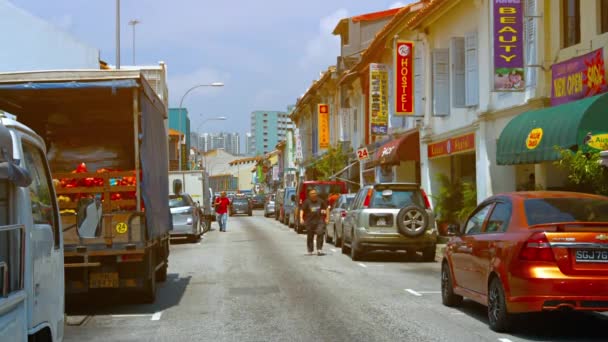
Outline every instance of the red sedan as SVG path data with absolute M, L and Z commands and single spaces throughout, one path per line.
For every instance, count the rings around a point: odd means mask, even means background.
M 458 306 L 465 296 L 488 307 L 489 326 L 496 331 L 507 331 L 510 326 L 512 315 L 518 313 L 564 310 L 591 311 L 608 311 L 608 197 L 580 193 L 539 191 L 511 193 L 494 196 L 480 204 L 463 227 L 449 226 L 449 233 L 452 237 L 447 246 L 442 263 L 442 302 L 448 306 Z

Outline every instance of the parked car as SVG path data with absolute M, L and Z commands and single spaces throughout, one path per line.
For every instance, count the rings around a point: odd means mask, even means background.
M 171 237 L 186 237 L 192 241 L 198 241 L 203 233 L 201 225 L 201 221 L 199 215 L 200 212 L 198 204 L 195 203 L 189 194 L 182 193 L 180 194 L 174 194 L 169 196 L 169 207 L 172 215 L 173 229 L 170 233 Z
M 270 217 L 270 216 L 275 214 L 275 196 L 276 195 L 272 194 L 268 196 L 267 197 L 264 206 L 264 216 L 266 217 Z
M 425 261 L 435 261 L 437 238 L 437 231 L 434 216 L 430 208 L 430 203 L 425 193 L 417 184 L 399 183 L 380 183 L 373 185 L 368 185 L 359 190 L 343 222 L 342 237 L 342 252 L 346 254 L 349 250 L 352 260 L 358 260 L 367 252 L 375 250 L 388 250 L 393 251 L 404 250 L 411 254 L 421 250 Z
M 452 235 L 443 258 L 441 282 L 443 305 L 459 306 L 465 296 L 488 307 L 489 326 L 493 330 L 501 332 L 510 330 L 513 314 L 546 311 L 608 311 L 608 205 L 608 197 L 577 193 L 539 191 L 502 194 L 491 197 L 480 204 L 462 227 L 451 225 L 447 232 Z
M 252 207 L 254 209 L 264 209 L 266 198 L 266 196 L 262 194 L 259 194 L 251 197 Z
M 277 192 L 275 199 L 275 220 L 281 221 L 283 210 L 283 205 L 285 189 L 279 189 Z
M 296 206 L 293 214 L 294 218 L 294 226 L 297 233 L 301 233 L 305 231 L 305 227 L 301 221 L 300 223 L 300 209 L 310 190 L 314 188 L 317 192 L 320 198 L 326 201 L 331 193 L 345 194 L 348 193 L 346 183 L 342 181 L 306 181 L 298 184 L 295 196 Z
M 326 242 L 333 242 L 336 247 L 340 247 L 342 240 L 342 228 L 344 219 L 348 211 L 348 208 L 352 202 L 356 194 L 347 194 L 341 195 L 335 203 L 329 215 L 329 222 L 327 226 L 326 233 Z
M 232 216 L 240 214 L 249 215 L 247 216 L 252 216 L 252 210 L 253 210 L 251 202 L 248 198 L 244 197 L 236 197 L 231 201 L 229 209 L 229 215 Z
M 293 227 L 295 220 L 293 216 L 294 210 L 295 212 L 296 202 L 293 197 L 295 197 L 296 189 L 292 187 L 285 188 L 283 203 L 283 223 L 289 227 Z

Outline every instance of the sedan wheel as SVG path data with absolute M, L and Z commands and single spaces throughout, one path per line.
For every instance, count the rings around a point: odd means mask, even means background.
M 488 315 L 490 328 L 497 332 L 506 332 L 510 330 L 511 324 L 511 316 L 507 310 L 504 290 L 501 282 L 498 278 L 494 278 L 491 282 L 488 292 Z
M 357 244 L 353 235 L 351 243 L 350 253 L 351 251 L 351 259 L 354 261 L 360 261 L 362 257 L 363 253 L 363 251 L 357 247 Z
M 334 231 L 333 229 L 334 235 L 334 244 L 336 247 L 340 247 L 341 245 L 341 240 L 337 234 L 337 231 L 334 225 Z
M 447 262 L 444 262 L 442 266 L 441 280 L 441 284 L 442 302 L 445 306 L 452 307 L 460 306 L 463 300 L 463 297 L 455 294 L 453 290 L 453 284 L 449 267 Z

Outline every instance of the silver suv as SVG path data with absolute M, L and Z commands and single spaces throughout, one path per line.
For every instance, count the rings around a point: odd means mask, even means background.
M 342 235 L 343 239 L 342 250 L 345 254 L 349 252 L 353 260 L 358 260 L 367 252 L 375 250 L 388 250 L 393 251 L 404 250 L 411 254 L 421 250 L 424 261 L 431 261 L 435 260 L 437 233 L 434 216 L 432 212 L 428 198 L 422 189 L 417 184 L 401 183 L 381 183 L 363 187 L 356 195 L 344 220 Z

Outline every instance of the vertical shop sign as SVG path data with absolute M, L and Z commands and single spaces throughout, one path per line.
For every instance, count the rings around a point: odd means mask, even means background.
M 525 89 L 524 66 L 524 42 L 523 38 L 524 22 L 524 13 L 523 6 L 524 0 L 493 0 L 494 40 L 494 91 L 522 91 Z
M 552 88 L 551 105 L 554 106 L 596 95 L 606 92 L 608 90 L 605 77 L 605 70 L 603 54 L 603 47 L 581 56 L 558 63 L 552 65 L 551 69 L 552 79 Z
M 324 148 L 329 148 L 330 142 L 329 119 L 329 106 L 326 104 L 318 104 L 318 126 L 319 148 L 323 149 Z
M 414 103 L 414 42 L 410 41 L 398 40 L 396 44 L 395 54 L 395 71 L 394 75 L 395 81 L 395 115 L 414 115 Z
M 370 70 L 370 81 L 369 96 L 371 130 L 371 134 L 377 136 L 388 135 L 388 67 L 383 64 L 371 63 L 369 68 Z
M 296 149 L 295 154 L 295 159 L 298 161 L 302 161 L 303 159 L 303 151 L 302 142 L 301 138 L 300 131 L 297 127 L 295 130 Z

